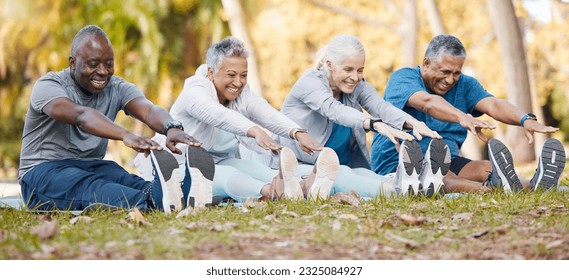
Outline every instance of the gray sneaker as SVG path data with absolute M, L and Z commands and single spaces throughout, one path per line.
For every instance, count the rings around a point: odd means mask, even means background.
M 502 188 L 507 194 L 513 191 L 517 192 L 522 190 L 522 185 L 515 171 L 512 156 L 509 150 L 503 143 L 496 139 L 490 139 L 488 143 L 488 151 L 489 159 L 492 165 L 492 169 L 486 182 L 484 183 L 489 185 L 493 188 Z
M 183 206 L 183 195 L 181 187 L 181 182 L 182 180 L 178 163 L 176 159 L 169 151 L 163 150 L 152 150 L 150 154 L 153 171 L 155 177 L 151 187 L 151 198 L 155 209 L 163 210 L 166 214 L 170 214 L 172 210 L 182 210 Z
M 534 175 L 530 182 L 534 190 L 540 189 L 543 190 L 547 190 L 558 186 L 560 178 L 565 166 L 566 158 L 563 145 L 558 140 L 551 138 L 544 143 L 538 162 L 538 166 Z
M 215 164 L 212 157 L 205 149 L 200 147 L 188 146 L 185 155 L 185 174 L 182 187 L 184 199 L 184 207 L 203 208 L 218 205 L 221 201 L 221 197 L 212 195 L 213 189 L 213 179 L 215 172 Z
M 419 178 L 424 189 L 424 193 L 426 197 L 440 196 L 444 195 L 443 181 L 443 177 L 447 174 L 450 167 L 451 159 L 450 151 L 446 143 L 440 139 L 432 139 L 426 152 L 422 167 L 422 171 Z
M 421 174 L 422 168 L 423 156 L 421 148 L 417 141 L 403 141 L 400 148 L 399 155 L 399 161 L 395 177 L 395 188 L 399 190 L 399 193 L 405 195 L 409 194 L 417 196 L 423 187 L 419 178 L 419 174 Z

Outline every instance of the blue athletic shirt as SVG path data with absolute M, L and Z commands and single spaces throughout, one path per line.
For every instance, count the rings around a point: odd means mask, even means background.
M 419 91 L 425 91 L 431 94 L 435 94 L 427 88 L 422 79 L 419 66 L 415 68 L 403 68 L 393 73 L 388 81 L 384 95 L 384 99 L 392 104 L 396 107 L 401 109 L 420 121 L 424 122 L 429 128 L 439 133 L 450 149 L 452 159 L 459 155 L 459 151 L 467 136 L 467 130 L 457 123 L 451 123 L 438 120 L 424 113 L 406 105 L 409 98 L 415 93 Z M 475 110 L 476 104 L 481 100 L 492 95 L 485 90 L 475 78 L 464 74 L 461 74 L 456 84 L 442 97 L 448 102 L 461 111 L 470 114 L 475 117 L 481 116 L 483 114 Z M 395 172 L 398 162 L 398 154 L 392 142 L 387 138 L 379 134 L 375 133 L 371 146 L 371 164 L 372 170 L 379 174 L 384 175 L 390 173 Z M 425 154 L 431 139 L 429 137 L 424 137 L 419 143 L 422 149 Z
M 344 126 L 334 123 L 330 137 L 324 146 L 332 149 L 337 153 L 340 165 L 349 165 L 350 161 L 350 140 L 352 133 L 352 128 Z M 339 101 L 344 105 L 344 94 L 341 94 Z

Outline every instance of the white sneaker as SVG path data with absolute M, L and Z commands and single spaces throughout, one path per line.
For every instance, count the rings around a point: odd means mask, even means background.
M 430 197 L 444 195 L 443 178 L 448 172 L 451 162 L 451 158 L 450 151 L 447 145 L 443 140 L 437 139 L 432 139 L 426 152 L 422 167 L 422 171 L 419 178 L 424 189 L 423 189 L 425 196 Z
M 339 160 L 337 155 L 332 149 L 328 148 L 323 148 L 319 155 L 315 165 L 316 169 L 316 174 L 315 179 L 311 187 L 308 195 L 308 199 L 327 199 L 330 195 L 330 191 L 334 181 L 338 175 L 339 165 Z
M 204 149 L 200 147 L 188 146 L 186 153 L 185 167 L 186 171 L 182 187 L 185 199 L 185 206 L 188 207 L 200 208 L 218 205 L 221 201 L 219 197 L 212 197 L 213 179 L 215 172 L 215 164 L 210 154 Z
M 418 195 L 421 190 L 422 192 L 422 185 L 419 176 L 422 170 L 423 157 L 421 148 L 417 141 L 403 141 L 400 148 L 399 157 L 399 161 L 395 177 L 395 187 L 399 190 L 400 194 L 405 195 L 409 194 L 414 195 Z
M 298 161 L 295 154 L 290 148 L 284 147 L 280 153 L 280 167 L 279 165 L 280 171 L 284 184 L 284 193 L 286 198 L 291 199 L 303 199 L 304 195 L 298 179 L 295 174 L 298 166 Z
M 152 190 L 151 189 L 154 206 L 158 209 L 163 210 L 166 214 L 170 214 L 172 210 L 183 210 L 183 195 L 181 185 L 181 177 L 178 163 L 174 156 L 169 152 L 165 150 L 151 150 L 151 160 L 154 171 L 154 175 L 158 177 L 153 181 Z

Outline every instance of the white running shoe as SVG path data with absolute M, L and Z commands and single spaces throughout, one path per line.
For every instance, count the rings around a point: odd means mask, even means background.
M 332 185 L 338 174 L 339 166 L 339 160 L 337 155 L 332 149 L 328 148 L 323 148 L 319 155 L 315 165 L 316 170 L 316 174 L 315 179 L 311 187 L 308 195 L 308 199 L 325 199 L 329 198 Z
M 304 195 L 298 179 L 295 174 L 298 166 L 298 161 L 293 151 L 287 147 L 283 147 L 280 153 L 280 164 L 279 168 L 284 184 L 284 190 L 285 198 L 290 199 L 304 199 Z
M 432 139 L 426 152 L 422 167 L 422 171 L 419 178 L 423 187 L 423 190 L 426 197 L 440 196 L 444 195 L 443 178 L 448 172 L 451 162 L 451 158 L 450 151 L 446 143 L 440 139 Z
M 405 195 L 409 194 L 414 195 L 418 195 L 423 188 L 420 180 L 419 179 L 419 174 L 421 174 L 422 168 L 423 156 L 421 148 L 417 141 L 403 141 L 400 148 L 399 155 L 399 161 L 395 177 L 395 187 L 399 190 L 400 194 Z

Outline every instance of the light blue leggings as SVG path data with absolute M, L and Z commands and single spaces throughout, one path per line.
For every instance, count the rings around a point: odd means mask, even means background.
M 271 183 L 274 177 L 278 174 L 278 170 L 272 169 L 265 165 L 254 160 L 238 159 L 226 159 L 216 164 L 215 174 L 213 180 L 213 195 L 218 195 L 224 198 L 230 198 L 238 202 L 245 202 L 247 198 L 257 198 L 261 197 L 260 191 L 264 185 Z M 388 177 L 379 175 L 368 169 L 362 168 L 353 169 L 347 166 L 341 165 L 339 171 L 338 175 L 332 187 L 331 195 L 338 193 L 347 193 L 352 190 L 362 197 L 367 198 L 378 196 L 380 193 L 381 187 Z M 297 178 L 310 174 L 313 168 L 313 165 L 299 164 L 296 174 Z

